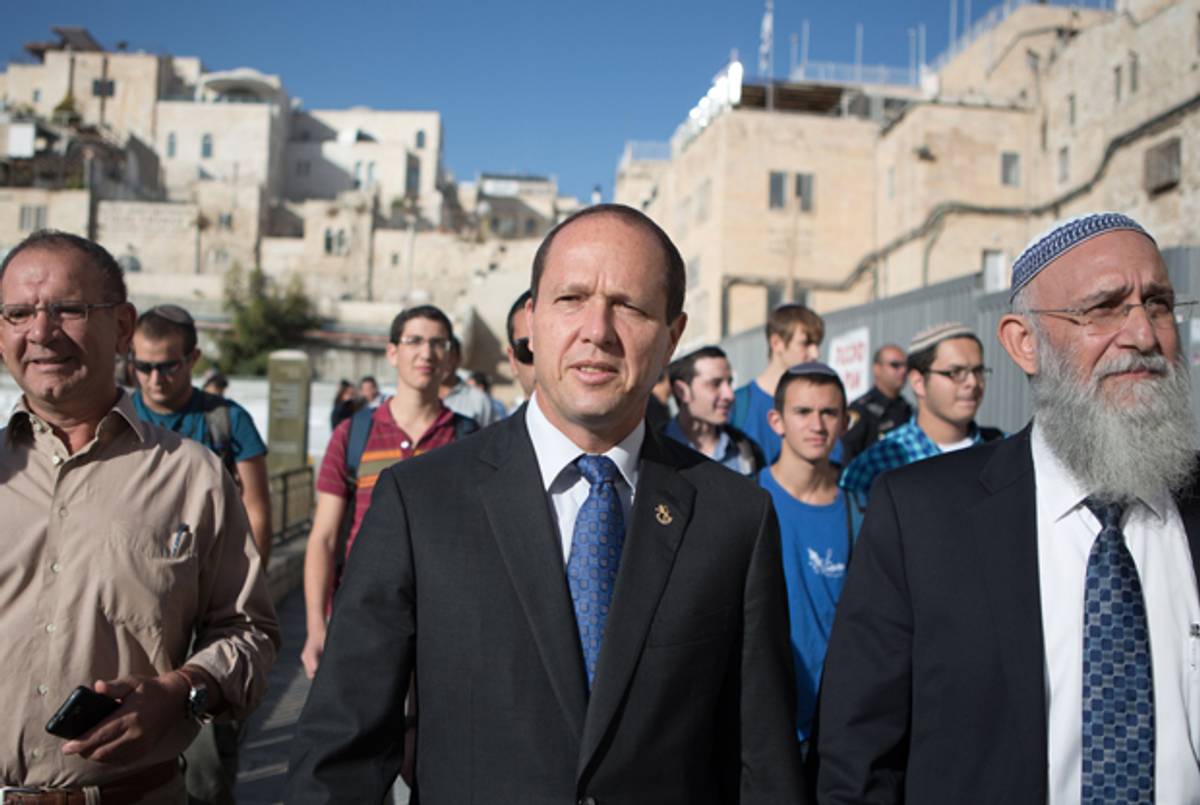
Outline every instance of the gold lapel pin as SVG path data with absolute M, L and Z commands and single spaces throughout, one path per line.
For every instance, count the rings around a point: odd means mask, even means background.
M 673 518 L 666 504 L 658 504 L 655 511 L 656 519 L 662 525 L 667 525 L 672 524 Z

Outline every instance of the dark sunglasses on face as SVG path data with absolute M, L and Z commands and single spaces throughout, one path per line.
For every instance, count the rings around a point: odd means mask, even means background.
M 164 376 L 169 376 L 174 374 L 183 366 L 183 361 L 179 359 L 159 362 L 151 362 L 134 359 L 132 363 L 135 369 L 138 373 L 148 375 L 155 371 Z
M 526 365 L 532 365 L 534 361 L 534 357 L 529 345 L 529 337 L 515 339 L 512 344 L 514 358 L 520 363 Z

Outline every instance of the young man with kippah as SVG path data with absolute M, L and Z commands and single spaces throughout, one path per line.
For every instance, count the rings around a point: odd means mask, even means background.
M 974 417 L 983 399 L 986 377 L 990 370 L 983 365 L 983 346 L 977 335 L 967 325 L 957 322 L 948 322 L 933 326 L 916 334 L 911 342 L 907 358 L 909 383 L 918 402 L 916 415 L 907 424 L 894 429 L 885 437 L 857 456 L 845 469 L 840 484 L 861 509 L 865 509 L 873 481 L 881 473 L 936 455 L 969 447 L 978 443 L 1004 437 L 999 429 L 976 426 Z
M 811 730 L 824 659 L 837 601 L 842 587 L 853 541 L 854 512 L 837 484 L 838 470 L 829 457 L 848 424 L 845 389 L 836 372 L 824 363 L 810 362 L 790 368 L 777 383 L 773 408 L 768 417 L 772 429 L 781 438 L 782 448 L 778 460 L 759 474 L 759 483 L 771 496 L 780 525 L 784 572 L 786 581 L 797 696 L 796 733 L 805 751 Z
M 663 427 L 663 434 L 692 448 L 740 474 L 753 477 L 767 464 L 757 443 L 729 423 L 734 393 L 732 386 L 733 375 L 730 363 L 724 351 L 715 346 L 705 346 L 672 362 L 668 367 L 672 391 L 680 412 Z

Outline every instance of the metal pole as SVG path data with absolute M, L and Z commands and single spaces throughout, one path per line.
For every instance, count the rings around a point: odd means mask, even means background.
M 790 61 L 789 78 L 795 71 L 797 66 L 798 52 L 798 37 L 796 33 L 792 33 L 790 37 L 791 50 L 790 51 Z
M 910 27 L 907 32 L 909 45 L 909 79 L 912 84 L 917 84 L 917 71 L 916 58 L 917 60 L 916 30 Z

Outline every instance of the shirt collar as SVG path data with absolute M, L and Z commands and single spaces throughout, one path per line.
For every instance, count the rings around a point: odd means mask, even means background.
M 109 438 L 110 432 L 114 435 L 127 427 L 134 432 L 141 443 L 147 440 L 149 425 L 139 418 L 131 396 L 124 389 L 117 387 L 118 397 L 110 411 L 101 419 L 96 431 L 96 438 Z M 26 398 L 23 394 L 13 408 L 8 421 L 7 436 L 10 447 L 16 439 L 21 438 L 29 434 L 33 423 L 42 421 L 28 406 Z
M 1050 514 L 1056 522 L 1083 505 L 1089 494 L 1077 477 L 1061 461 L 1051 448 L 1039 424 L 1035 419 L 1032 430 L 1031 448 L 1039 497 L 1044 496 Z M 1138 499 L 1156 519 L 1163 520 L 1169 508 L 1169 495 L 1164 491 L 1153 495 L 1150 500 Z
M 547 419 L 541 409 L 539 393 L 535 390 L 526 408 L 525 423 L 535 451 L 544 489 L 549 492 L 561 475 L 568 469 L 577 474 L 572 462 L 585 453 Z M 643 419 L 621 442 L 603 454 L 612 460 L 631 489 L 636 489 L 639 456 L 645 437 L 645 423 Z
M 712 458 L 718 461 L 722 461 L 728 458 L 731 453 L 736 453 L 736 446 L 729 435 L 728 426 L 721 426 L 718 430 L 718 435 L 716 448 Z M 691 447 L 698 452 L 702 452 L 697 444 L 691 441 L 684 432 L 680 423 L 679 415 L 669 420 L 663 430 L 663 434 Z

